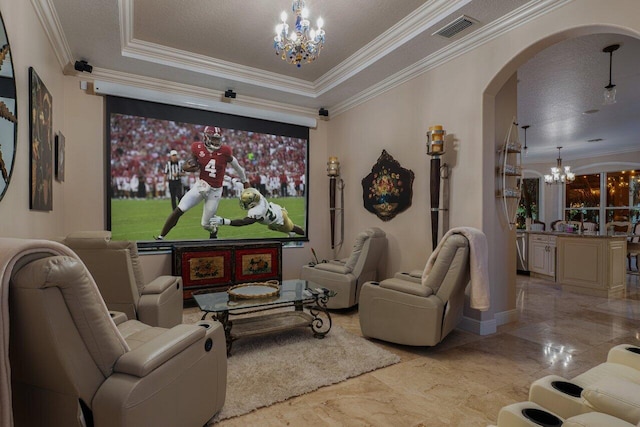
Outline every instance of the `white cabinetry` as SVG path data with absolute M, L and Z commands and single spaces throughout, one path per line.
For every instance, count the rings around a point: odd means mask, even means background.
M 619 297 L 624 295 L 626 280 L 626 237 L 607 236 L 591 237 L 562 237 L 558 238 L 558 282 L 569 291 L 609 298 Z
M 538 274 L 555 281 L 556 269 L 556 236 L 536 234 L 529 235 L 529 256 L 528 263 L 530 272 Z

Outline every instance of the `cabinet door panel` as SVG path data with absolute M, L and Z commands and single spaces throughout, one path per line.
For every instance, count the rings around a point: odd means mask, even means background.
M 548 268 L 547 264 L 548 260 L 547 245 L 546 243 L 539 243 L 535 242 L 530 245 L 530 254 L 529 263 L 530 271 L 536 272 L 542 274 L 549 274 L 547 268 Z

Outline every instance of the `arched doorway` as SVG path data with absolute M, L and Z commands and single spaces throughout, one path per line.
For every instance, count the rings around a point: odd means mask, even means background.
M 509 124 L 508 119 L 515 114 L 515 110 L 511 109 L 511 115 L 503 113 L 510 109 L 506 107 L 501 103 L 506 102 L 517 106 L 517 81 L 516 76 L 518 69 L 541 52 L 548 48 L 564 41 L 595 34 L 613 34 L 640 39 L 640 34 L 617 27 L 601 25 L 592 25 L 567 29 L 542 38 L 521 49 L 519 53 L 501 67 L 487 86 L 483 94 L 483 145 L 493 147 L 503 134 L 503 130 L 500 126 Z M 496 257 L 500 258 L 500 262 L 496 262 L 494 266 L 496 280 L 507 284 L 505 294 L 500 301 L 505 303 L 506 310 L 496 315 L 496 322 L 498 326 L 516 320 L 518 315 L 515 305 L 516 299 L 515 285 L 516 273 L 516 257 L 515 232 L 505 230 L 505 220 L 498 215 L 488 216 L 484 221 L 485 230 L 492 233 L 496 250 Z M 483 172 L 487 181 L 496 181 L 495 164 L 490 164 L 492 160 L 488 157 L 484 164 Z M 511 85 L 511 94 L 505 92 L 507 85 Z M 497 202 L 488 199 L 484 200 L 488 204 Z M 606 84 L 604 74 L 602 86 Z M 499 213 L 499 208 L 494 210 Z

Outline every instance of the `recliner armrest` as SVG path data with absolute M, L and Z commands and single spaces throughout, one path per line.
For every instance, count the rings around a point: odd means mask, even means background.
M 109 310 L 109 313 L 111 317 L 115 324 L 116 325 L 123 323 L 128 320 L 126 313 L 118 311 Z
M 608 353 L 607 362 L 616 363 L 624 365 L 635 369 L 640 371 L 640 347 L 635 345 L 629 344 L 620 344 L 610 349 Z
M 158 277 L 146 285 L 141 291 L 142 295 L 156 294 L 160 294 L 164 292 L 171 287 L 175 287 L 179 290 L 179 283 L 181 278 L 177 276 L 171 276 L 166 275 Z
M 427 297 L 433 294 L 433 290 L 430 288 L 416 283 L 395 278 L 389 278 L 391 279 L 386 279 L 380 282 L 379 287 L 389 289 L 404 293 L 423 297 Z
M 412 270 L 408 272 L 399 272 L 395 273 L 394 278 L 405 280 L 420 284 L 422 283 L 422 275 L 423 271 L 421 270 Z
M 322 263 L 320 264 L 316 264 L 313 268 L 319 270 L 332 272 L 342 274 L 346 274 L 351 273 L 352 270 L 342 265 L 336 264 L 326 263 Z
M 154 338 L 134 349 L 124 354 L 119 358 L 114 366 L 114 372 L 122 373 L 140 377 L 144 377 L 157 368 L 205 336 L 205 328 L 197 325 L 186 325 L 182 324 L 169 329 L 165 333 Z

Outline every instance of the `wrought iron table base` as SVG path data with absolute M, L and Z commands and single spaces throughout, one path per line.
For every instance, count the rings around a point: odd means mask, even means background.
M 267 306 L 253 310 L 241 310 L 234 314 L 233 309 L 216 312 L 206 311 L 200 319 L 204 320 L 208 314 L 212 314 L 212 319 L 218 321 L 222 324 L 226 339 L 227 355 L 230 356 L 233 341 L 243 337 L 259 335 L 293 329 L 299 327 L 310 327 L 315 338 L 321 339 L 325 337 L 330 330 L 332 325 L 331 317 L 326 307 L 328 299 L 332 295 L 325 293 L 313 293 L 313 299 L 307 302 L 300 301 Z M 294 306 L 294 311 L 285 311 L 257 316 L 239 318 L 232 321 L 230 315 L 250 314 Z M 303 309 L 308 308 L 308 312 Z

